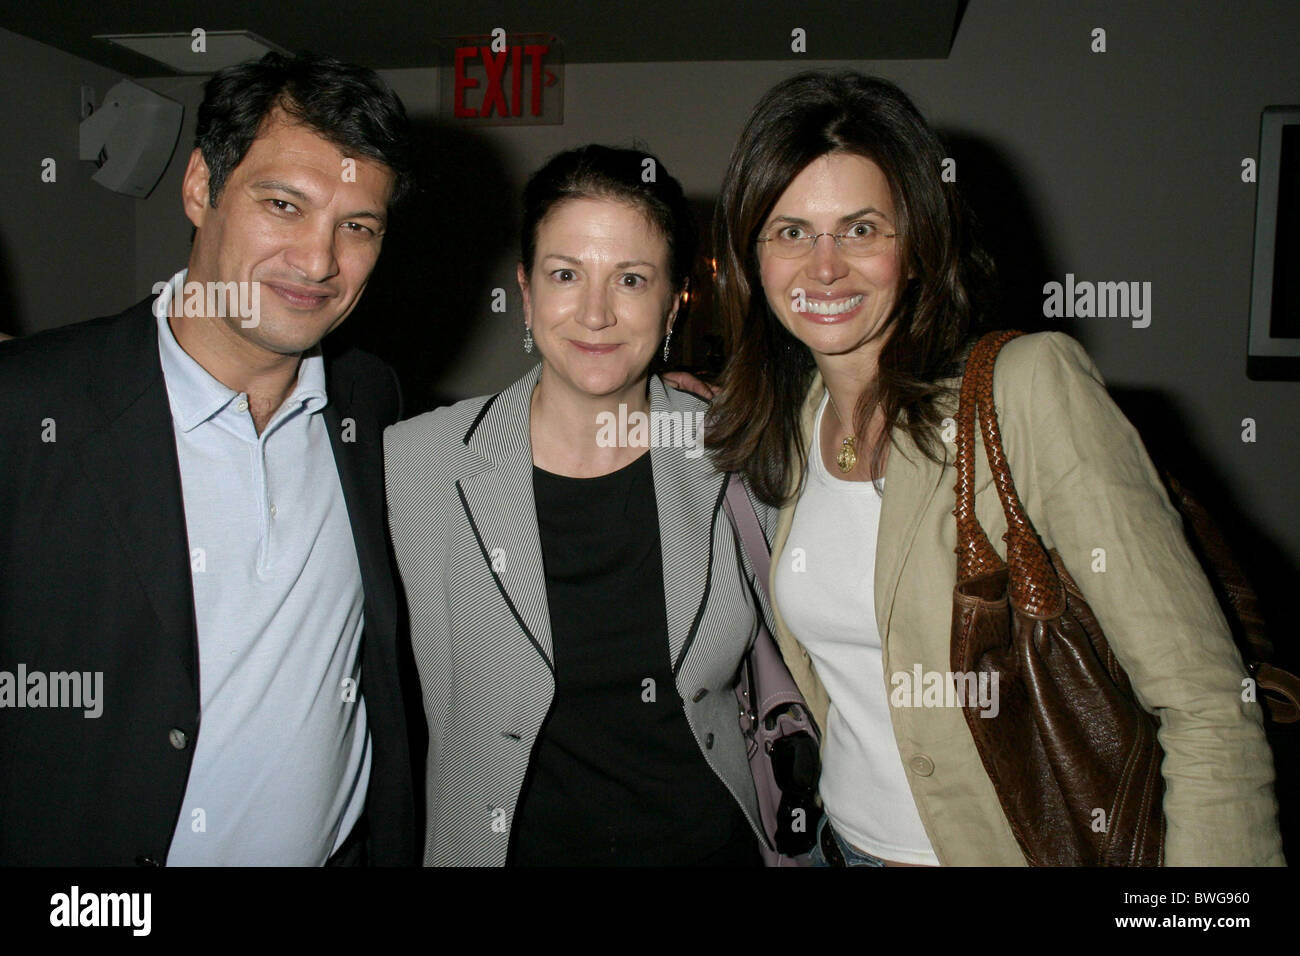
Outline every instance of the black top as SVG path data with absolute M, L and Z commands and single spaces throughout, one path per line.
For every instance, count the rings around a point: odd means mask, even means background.
M 558 476 L 534 467 L 534 487 L 555 661 L 557 692 L 538 741 L 515 817 L 510 862 L 516 865 L 738 865 L 759 863 L 757 840 L 733 797 L 705 760 L 691 730 L 673 678 L 667 630 L 659 528 L 650 453 L 616 472 L 587 480 Z

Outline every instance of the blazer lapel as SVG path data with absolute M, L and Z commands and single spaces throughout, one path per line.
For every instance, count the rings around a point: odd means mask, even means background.
M 530 402 L 540 371 L 540 365 L 491 400 L 463 439 L 467 448 L 474 453 L 455 484 L 478 540 L 482 557 L 518 624 L 553 673 L 554 659 L 534 493 L 530 431 Z
M 953 456 L 946 443 L 942 445 L 945 466 L 937 468 L 910 439 L 905 432 L 895 431 L 897 443 L 890 451 L 885 471 L 885 481 L 877 543 L 874 582 L 876 619 L 883 643 L 888 637 L 894 601 L 906 559 L 914 544 L 918 530 L 934 496 L 941 492 L 947 475 L 950 484 L 954 475 L 946 466 Z
M 659 523 L 670 659 L 675 674 L 679 671 L 694 639 L 694 631 L 708 593 L 711 564 L 713 520 L 725 489 L 725 476 L 711 468 L 701 467 L 699 458 L 687 458 L 687 452 L 695 453 L 696 448 L 678 447 L 652 441 L 651 461 Z M 693 433 L 696 420 L 692 413 L 673 409 L 663 384 L 656 375 L 650 378 L 650 404 L 652 417 L 673 414 L 682 417 L 684 427 Z
M 95 402 L 104 413 L 104 426 L 84 439 L 78 451 L 82 466 L 104 502 L 105 511 L 118 532 L 126 563 L 135 571 L 161 624 L 158 634 L 175 639 L 169 642 L 197 688 L 197 639 L 188 539 L 171 411 L 159 358 L 156 326 L 149 299 L 125 313 L 111 345 L 98 366 L 104 377 L 89 385 Z
M 529 415 L 531 396 L 540 372 L 540 366 L 493 399 L 467 434 L 465 444 L 474 454 L 473 463 L 463 469 L 456 484 L 478 537 L 483 558 L 521 627 L 552 671 L 554 658 L 533 487 Z M 670 660 L 676 672 L 689 650 L 701 607 L 707 595 L 712 543 L 711 524 L 701 522 L 700 515 L 713 515 L 720 503 L 725 477 L 687 457 L 687 447 L 652 447 L 651 462 L 659 521 Z M 657 377 L 650 378 L 651 413 L 687 415 L 671 406 L 666 390 Z
M 382 428 L 368 416 L 354 415 L 354 379 L 344 377 L 334 380 L 335 366 L 327 361 L 327 387 L 328 401 L 323 412 L 344 499 L 346 504 L 365 595 L 368 631 L 372 639 L 392 631 L 395 626 L 395 609 L 392 588 L 383 513 L 384 492 L 382 482 Z M 342 421 L 347 418 L 354 418 L 354 427 L 345 442 Z

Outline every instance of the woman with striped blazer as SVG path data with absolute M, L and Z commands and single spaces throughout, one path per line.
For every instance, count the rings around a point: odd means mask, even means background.
M 698 432 L 705 405 L 648 373 L 651 358 L 670 338 L 695 251 L 694 226 L 680 187 L 656 161 L 654 182 L 644 182 L 645 153 L 590 146 L 560 154 L 534 175 L 527 186 L 518 279 L 525 305 L 525 350 L 537 348 L 542 362 L 503 392 L 446 407 L 390 427 L 384 437 L 391 531 L 410 609 L 412 639 L 428 724 L 426 865 L 583 864 L 758 865 L 758 810 L 731 686 L 758 622 L 753 573 L 721 508 L 726 481 L 703 454 Z

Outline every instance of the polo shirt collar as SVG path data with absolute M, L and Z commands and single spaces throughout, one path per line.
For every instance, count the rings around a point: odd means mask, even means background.
M 240 394 L 217 380 L 182 348 L 176 340 L 169 323 L 168 314 L 174 293 L 183 289 L 188 269 L 183 269 L 172 278 L 153 304 L 158 330 L 160 359 L 174 419 L 183 432 L 189 432 L 226 408 Z M 308 414 L 318 411 L 327 404 L 324 364 L 319 345 L 303 355 L 299 365 L 297 382 L 294 389 L 282 407 L 292 409 L 301 404 Z

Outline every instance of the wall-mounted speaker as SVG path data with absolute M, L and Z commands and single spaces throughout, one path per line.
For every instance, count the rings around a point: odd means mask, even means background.
M 79 158 L 96 162 L 98 169 L 91 178 L 110 190 L 139 198 L 147 197 L 164 173 L 178 139 L 183 117 L 183 107 L 178 103 L 130 81 L 122 81 L 109 90 L 101 107 L 80 124 Z

